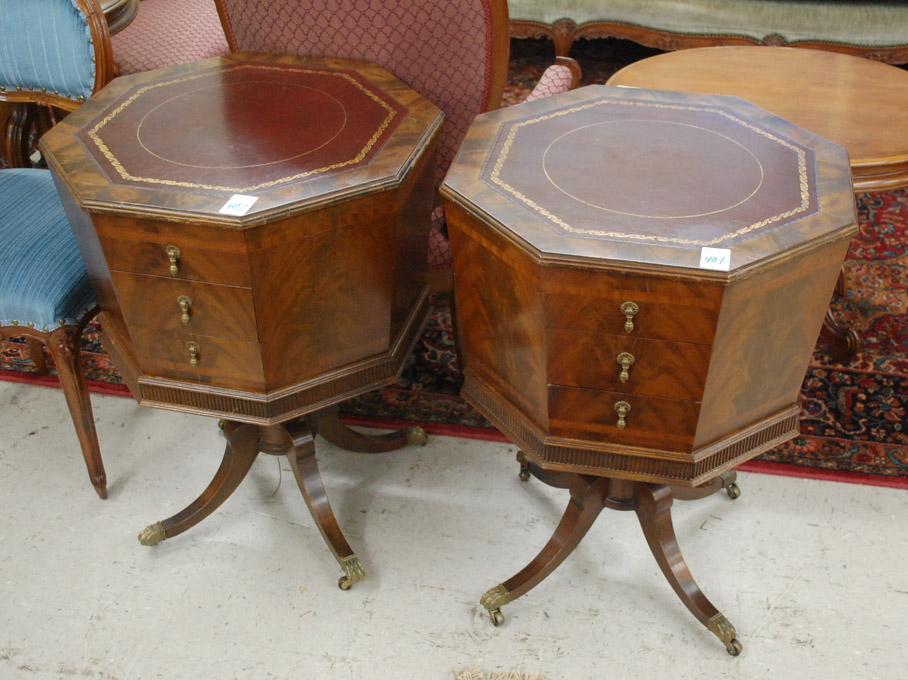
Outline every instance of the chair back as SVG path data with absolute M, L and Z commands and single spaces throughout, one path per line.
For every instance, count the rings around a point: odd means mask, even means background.
M 0 0 L 0 101 L 44 103 L 70 112 L 109 82 L 114 73 L 108 26 L 97 0 Z
M 507 75 L 509 47 L 509 32 L 506 0 L 216 0 L 226 35 L 232 51 L 252 51 L 360 59 L 380 64 L 445 112 L 446 120 L 440 136 L 438 163 L 435 179 L 439 186 L 472 120 L 478 113 L 498 107 Z

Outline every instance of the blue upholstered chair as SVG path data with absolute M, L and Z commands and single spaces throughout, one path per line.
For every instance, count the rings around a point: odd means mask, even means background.
M 106 480 L 85 380 L 79 361 L 80 335 L 85 324 L 94 314 L 97 308 L 89 278 L 49 170 L 20 167 L 0 170 L 0 338 L 25 337 L 39 372 L 44 370 L 43 343 L 54 360 L 92 483 L 100 498 L 107 497 Z M 49 106 L 63 116 L 106 84 L 113 72 L 109 32 L 97 0 L 0 0 L 0 99 L 13 103 L 13 113 L 7 124 L 8 155 L 11 165 L 28 165 L 28 139 L 32 126 L 50 119 Z

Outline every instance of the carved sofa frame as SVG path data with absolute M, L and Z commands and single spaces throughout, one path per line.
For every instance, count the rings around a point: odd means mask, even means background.
M 666 51 L 706 46 L 760 44 L 805 47 L 842 52 L 894 64 L 908 63 L 908 3 L 896 0 L 878 0 L 871 2 L 856 0 L 588 0 L 555 3 L 549 0 L 509 0 L 511 36 L 519 38 L 548 38 L 553 40 L 556 54 L 566 56 L 575 40 L 582 38 L 619 38 Z

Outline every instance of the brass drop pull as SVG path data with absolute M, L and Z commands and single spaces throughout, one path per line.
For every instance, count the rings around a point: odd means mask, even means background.
M 622 352 L 617 357 L 617 362 L 621 365 L 622 369 L 619 378 L 622 383 L 628 382 L 629 377 L 629 367 L 635 362 L 635 357 L 631 354 L 627 352 Z
M 624 327 L 627 332 L 630 332 L 634 330 L 633 318 L 639 311 L 639 307 L 637 303 L 630 301 L 623 302 L 620 307 L 621 311 L 626 317 L 626 321 Z
M 626 418 L 631 410 L 631 405 L 625 401 L 617 401 L 614 406 L 615 410 L 618 414 L 617 427 L 622 430 L 626 428 Z
M 181 310 L 181 322 L 184 324 L 188 324 L 190 320 L 190 316 L 189 312 L 192 305 L 192 300 L 188 296 L 180 295 L 177 300 Z
M 169 245 L 164 249 L 170 262 L 169 271 L 172 276 L 176 276 L 179 270 L 177 264 L 182 254 L 181 249 L 178 247 L 173 245 Z
M 200 348 L 199 344 L 194 341 L 190 341 L 186 343 L 186 347 L 189 353 L 190 359 L 190 365 L 194 367 L 198 365 L 198 357 L 200 353 Z

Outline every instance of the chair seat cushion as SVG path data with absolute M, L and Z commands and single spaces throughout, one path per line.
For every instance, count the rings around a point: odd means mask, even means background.
M 33 169 L 5 169 L 0 172 L 0 326 L 31 326 L 43 331 L 51 331 L 62 325 L 77 325 L 96 303 L 91 283 L 51 176 L 49 171 Z

